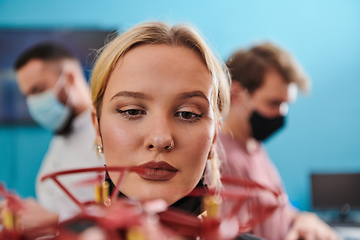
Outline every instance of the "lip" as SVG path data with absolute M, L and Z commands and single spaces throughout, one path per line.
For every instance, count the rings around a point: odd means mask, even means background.
M 145 163 L 138 166 L 143 168 L 146 170 L 143 172 L 137 173 L 140 177 L 146 180 L 155 181 L 166 181 L 172 179 L 177 174 L 178 170 L 166 162 L 164 161 L 157 162 L 153 161 L 152 161 Z

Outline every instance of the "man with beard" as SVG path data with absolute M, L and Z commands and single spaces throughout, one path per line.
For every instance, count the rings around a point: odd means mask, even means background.
M 44 128 L 53 132 L 54 134 L 37 176 L 36 187 L 36 195 L 38 203 L 45 208 L 44 215 L 48 211 L 54 213 L 53 217 L 58 217 L 62 220 L 72 216 L 77 212 L 78 208 L 66 194 L 50 180 L 41 183 L 39 179 L 46 174 L 58 171 L 71 169 L 103 166 L 104 162 L 97 156 L 94 146 L 95 135 L 90 118 L 90 110 L 91 104 L 90 91 L 80 63 L 68 50 L 55 43 L 45 42 L 34 46 L 26 50 L 19 56 L 14 65 L 16 72 L 19 89 L 25 95 L 29 112 L 34 121 Z M 74 192 L 74 183 L 91 178 L 94 174 L 79 174 L 64 178 L 60 180 L 81 202 L 93 200 L 93 191 L 90 186 L 78 188 Z M 40 206 L 36 207 L 28 207 L 34 211 L 42 212 Z M 31 205 L 38 205 L 30 199 Z
M 308 80 L 295 60 L 285 51 L 270 43 L 264 43 L 245 50 L 241 50 L 233 54 L 226 63 L 228 67 L 232 78 L 230 111 L 224 123 L 220 137 L 224 152 L 223 156 L 219 155 L 223 165 L 220 173 L 225 176 L 248 179 L 259 183 L 268 188 L 284 193 L 281 179 L 275 167 L 268 156 L 261 142 L 283 126 L 288 107 L 288 103 L 296 99 L 297 87 L 305 93 L 308 88 Z M 302 239 L 306 240 L 315 239 L 339 239 L 334 231 L 313 213 L 299 212 L 289 203 L 284 207 L 280 207 L 268 218 L 253 229 L 252 234 L 271 240 L 278 240 L 282 239 L 291 240 Z M 260 196 L 257 200 L 264 204 L 271 204 L 271 200 Z

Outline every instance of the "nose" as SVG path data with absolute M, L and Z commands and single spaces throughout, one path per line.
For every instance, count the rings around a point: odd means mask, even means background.
M 148 136 L 145 142 L 145 147 L 150 150 L 159 152 L 168 151 L 174 149 L 175 145 L 172 135 L 172 128 L 170 123 L 168 120 L 154 119 L 156 120 L 149 124 L 148 130 L 149 130 Z
M 148 145 L 149 150 L 155 150 L 159 152 L 165 151 L 165 150 L 169 151 L 169 150 L 173 149 L 174 145 L 173 140 L 171 138 L 167 138 L 157 137 L 156 139 L 155 137 L 153 143 Z

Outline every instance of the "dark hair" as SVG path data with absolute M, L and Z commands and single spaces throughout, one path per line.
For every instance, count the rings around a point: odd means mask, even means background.
M 270 43 L 262 43 L 249 49 L 237 51 L 230 57 L 226 64 L 229 69 L 233 81 L 237 81 L 250 93 L 252 93 L 262 85 L 265 73 L 270 69 L 277 71 L 282 77 L 286 83 L 294 83 L 304 92 L 308 91 L 309 81 L 301 68 L 288 52 Z
M 44 42 L 35 45 L 27 49 L 19 55 L 14 64 L 14 68 L 16 71 L 23 67 L 25 65 L 31 60 L 35 59 L 39 59 L 45 61 L 54 61 L 66 59 L 76 59 L 73 54 L 64 47 L 62 45 L 52 42 Z

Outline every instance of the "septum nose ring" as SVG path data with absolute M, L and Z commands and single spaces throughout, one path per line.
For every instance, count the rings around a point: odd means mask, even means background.
M 165 147 L 165 149 L 170 150 L 173 146 L 173 142 L 170 142 L 170 145 Z

